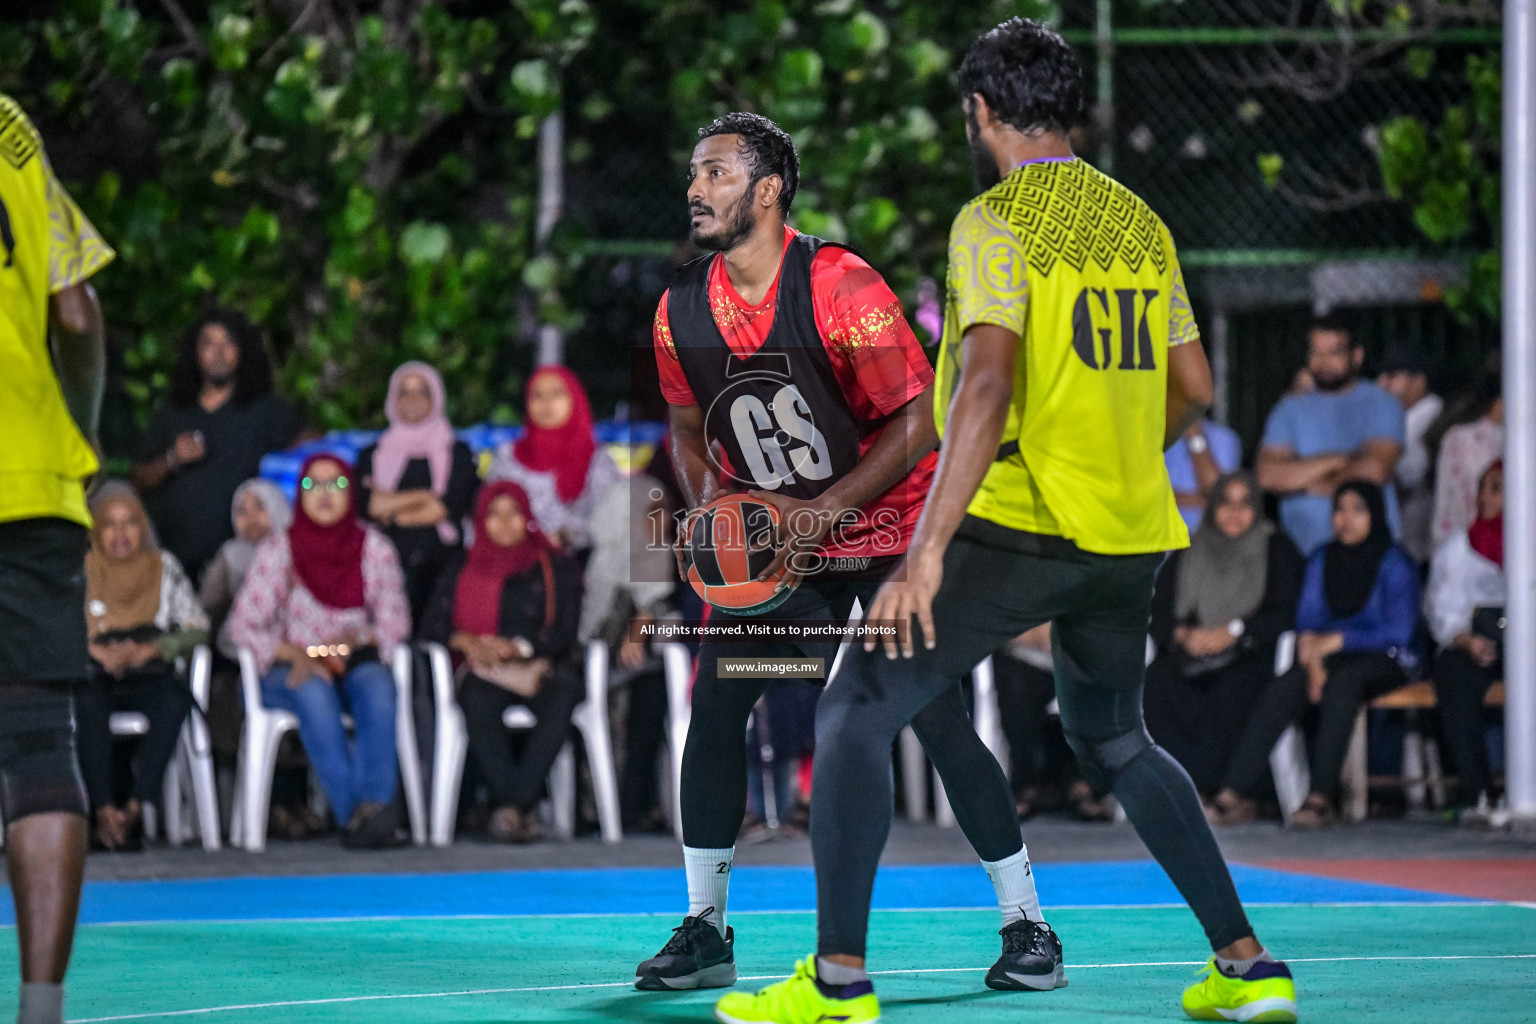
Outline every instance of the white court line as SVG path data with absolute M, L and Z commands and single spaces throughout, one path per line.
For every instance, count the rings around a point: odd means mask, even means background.
M 386 923 L 417 921 L 453 921 L 556 920 L 603 918 L 677 918 L 677 911 L 655 912 L 599 913 L 449 914 L 412 914 L 323 917 L 282 917 L 155 919 L 91 922 L 82 922 L 77 928 L 101 928 L 176 925 L 307 924 Z M 1440 908 L 1506 906 L 1536 909 L 1536 903 L 1462 899 L 1456 900 L 1333 902 L 1246 902 L 1244 906 L 1252 908 L 1386 908 L 1409 907 Z M 1108 911 L 1184 909 L 1187 903 L 1120 904 L 1045 905 L 1043 911 Z M 996 911 L 996 905 L 980 906 L 875 908 L 872 913 L 938 913 Z M 757 910 L 730 911 L 732 916 L 815 914 L 815 909 Z M 14 930 L 15 924 L 2 924 L 0 930 Z
M 582 985 L 515 987 L 421 993 L 355 996 L 226 1005 L 222 1006 L 73 1019 L 67 1024 L 106 1024 L 110 1022 L 182 1017 L 248 1010 L 421 999 L 450 998 L 475 996 L 632 987 L 632 982 L 611 982 Z M 1522 954 L 1492 954 L 1472 955 L 1291 958 L 1286 963 L 1315 963 L 1377 961 L 1407 961 L 1411 962 L 1487 960 L 1536 959 L 1536 953 Z M 1160 967 L 1201 967 L 1206 961 L 1164 961 L 1154 962 L 1088 964 L 1068 964 L 1070 970 Z M 869 973 L 876 976 L 940 973 L 984 973 L 988 967 L 970 968 L 936 968 L 875 971 Z M 777 981 L 785 975 L 743 976 L 738 981 Z

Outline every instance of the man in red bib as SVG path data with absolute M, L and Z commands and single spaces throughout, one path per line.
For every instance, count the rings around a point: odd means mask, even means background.
M 654 345 L 669 416 L 674 473 L 690 510 L 729 490 L 743 491 L 780 508 L 787 559 L 800 584 L 779 606 L 749 621 L 808 620 L 847 622 L 855 603 L 866 609 L 876 589 L 906 549 L 936 463 L 930 365 L 903 316 L 899 301 L 876 271 L 848 247 L 797 232 L 785 224 L 799 180 L 798 160 L 790 137 L 765 117 L 736 112 L 701 130 L 690 168 L 691 239 L 710 254 L 685 266 L 657 309 Z M 736 979 L 733 932 L 724 922 L 734 842 L 746 810 L 746 722 L 767 681 L 721 677 L 719 658 L 820 658 L 828 671 L 839 647 L 835 640 L 706 641 L 701 647 L 683 768 L 681 807 L 690 910 L 661 952 L 636 968 L 636 987 L 660 991 L 732 985 Z M 1043 921 L 1001 767 L 974 733 L 958 683 L 911 722 L 948 788 L 957 818 L 994 881 L 1006 928 L 1004 956 L 1016 988 L 1052 988 L 1060 978 L 1060 945 Z M 711 623 L 740 618 L 715 608 Z

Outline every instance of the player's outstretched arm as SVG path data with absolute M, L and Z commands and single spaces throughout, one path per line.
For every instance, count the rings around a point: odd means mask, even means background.
M 923 635 L 925 646 L 931 649 L 936 643 L 931 614 L 932 601 L 942 579 L 942 556 L 995 457 L 1004 429 L 1012 396 L 1019 336 L 1006 328 L 979 323 L 966 330 L 962 340 L 961 367 L 946 419 L 946 431 L 933 483 L 903 565 L 880 590 L 867 619 L 908 622 L 915 617 Z M 899 646 L 894 638 L 885 640 L 887 656 L 912 656 L 911 634 Z M 873 650 L 875 639 L 866 640 L 866 650 Z
M 1214 400 L 1214 386 L 1210 369 L 1202 345 L 1197 341 L 1171 347 L 1169 353 L 1164 451 L 1171 448 L 1195 422 L 1202 418 Z
M 50 297 L 50 312 L 55 362 L 66 405 L 83 434 L 95 445 L 106 375 L 105 331 L 103 314 L 94 289 L 87 283 L 83 282 L 64 289 Z

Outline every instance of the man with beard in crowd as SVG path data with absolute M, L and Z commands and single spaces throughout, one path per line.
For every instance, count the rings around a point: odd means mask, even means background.
M 1342 482 L 1365 479 L 1386 489 L 1389 522 L 1395 535 L 1400 532 L 1398 503 L 1392 480 L 1405 446 L 1406 428 L 1403 406 L 1375 383 L 1359 378 L 1365 351 L 1352 340 L 1348 324 L 1337 317 L 1316 320 L 1309 331 L 1307 367 L 1316 385 L 1315 391 L 1285 396 L 1269 415 L 1256 465 L 1261 487 L 1280 496 L 1280 523 L 1305 556 L 1331 539 L 1333 495 Z

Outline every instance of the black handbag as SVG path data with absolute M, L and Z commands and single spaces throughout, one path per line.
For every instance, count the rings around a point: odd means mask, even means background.
M 1505 607 L 1499 606 L 1478 608 L 1474 610 L 1472 621 L 1472 634 L 1491 640 L 1497 644 L 1502 652 L 1507 621 Z

